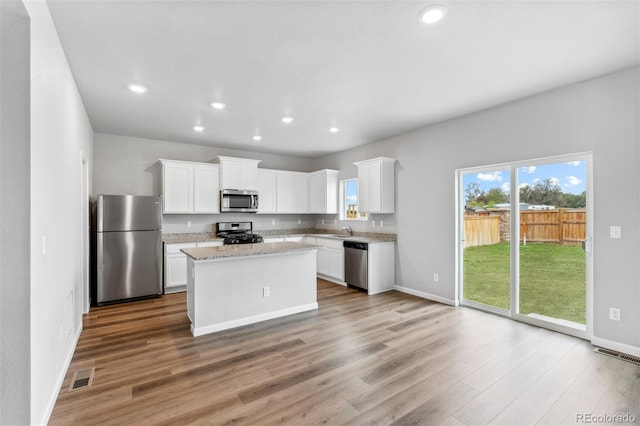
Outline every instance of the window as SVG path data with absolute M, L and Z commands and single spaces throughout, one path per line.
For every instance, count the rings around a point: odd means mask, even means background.
M 359 211 L 358 202 L 358 179 L 351 179 L 347 180 L 340 181 L 340 220 L 367 220 L 367 213 L 363 213 Z

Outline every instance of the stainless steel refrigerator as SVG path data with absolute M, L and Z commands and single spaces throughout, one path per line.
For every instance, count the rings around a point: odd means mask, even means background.
M 96 273 L 95 301 L 97 305 L 101 305 L 134 299 L 160 296 L 162 292 L 162 205 L 160 196 L 98 195 L 95 209 Z

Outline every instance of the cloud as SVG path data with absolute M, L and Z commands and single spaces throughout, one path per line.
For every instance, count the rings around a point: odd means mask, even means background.
M 581 161 L 570 161 L 572 162 L 568 162 L 565 164 L 571 166 L 575 167 L 580 165 L 581 163 Z
M 525 188 L 531 186 L 527 183 L 521 183 L 519 186 L 519 188 Z
M 555 177 L 553 177 L 549 179 L 550 183 L 553 185 L 560 185 L 561 181 L 557 178 Z
M 346 203 L 349 204 L 353 204 L 357 203 L 357 196 L 355 195 L 351 195 L 346 197 Z
M 534 178 L 533 181 L 534 184 L 536 184 L 542 181 L 541 180 L 540 178 Z
M 510 192 L 510 182 L 503 182 L 501 186 L 502 190 L 506 193 L 509 194 Z
M 578 185 L 583 182 L 582 181 L 582 180 L 574 176 L 568 176 L 567 179 L 567 183 L 565 183 L 565 187 L 574 186 Z
M 536 168 L 536 166 L 530 166 L 528 167 L 524 167 L 519 170 L 523 173 L 526 173 L 531 174 L 535 172 Z
M 477 178 L 482 181 L 493 182 L 500 182 L 503 180 L 502 173 L 503 172 L 497 171 L 489 173 L 479 173 L 477 174 Z

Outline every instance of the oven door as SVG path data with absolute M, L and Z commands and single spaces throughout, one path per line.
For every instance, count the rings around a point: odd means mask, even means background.
M 221 191 L 221 212 L 257 212 L 258 206 L 258 193 L 255 191 L 224 190 Z

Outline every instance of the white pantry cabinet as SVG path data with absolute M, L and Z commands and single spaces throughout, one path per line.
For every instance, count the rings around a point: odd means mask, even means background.
M 394 169 L 395 159 L 384 157 L 375 158 L 354 163 L 358 169 L 358 194 L 359 198 L 358 202 L 360 211 L 368 213 L 394 213 Z
M 190 162 L 171 160 L 160 160 L 162 167 L 163 214 L 206 214 L 219 213 L 219 166 L 215 164 Z
M 276 203 L 277 213 L 308 213 L 308 173 L 287 171 L 278 171 L 276 178 Z
M 325 169 L 315 172 L 309 173 L 309 212 L 316 214 L 338 214 L 338 170 Z
M 164 294 L 177 292 L 186 290 L 187 278 L 187 256 L 179 250 L 181 249 L 201 247 L 220 246 L 224 245 L 222 241 L 206 241 L 208 242 L 190 243 L 184 243 L 164 244 L 165 257 L 164 262 Z
M 258 213 L 277 213 L 276 201 L 276 192 L 277 188 L 276 183 L 276 176 L 277 172 L 276 170 L 262 169 L 258 169 L 258 195 L 259 193 Z
M 254 190 L 258 190 L 258 165 L 261 160 L 246 159 L 242 158 L 219 156 L 221 180 L 221 189 Z

